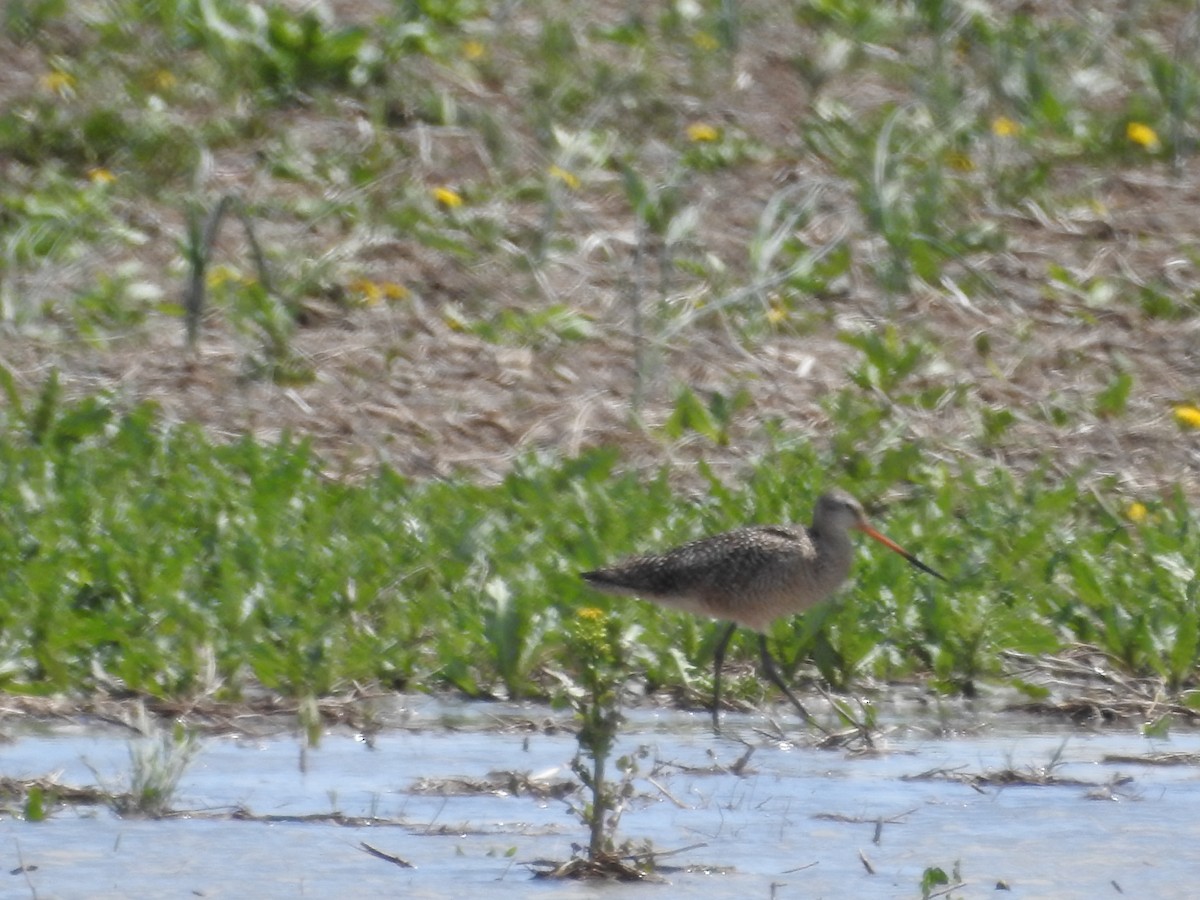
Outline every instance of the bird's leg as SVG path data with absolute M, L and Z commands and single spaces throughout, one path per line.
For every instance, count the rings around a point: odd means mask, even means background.
M 769 651 L 766 634 L 760 634 L 760 643 L 761 657 L 763 669 L 768 678 L 781 690 L 798 711 L 805 721 L 813 725 L 821 731 L 828 734 L 827 730 L 820 725 L 807 711 L 799 700 L 793 693 L 780 674 L 774 660 Z
M 725 653 L 728 645 L 737 627 L 736 622 L 731 622 L 719 638 L 714 653 L 714 669 L 712 714 L 713 726 L 714 731 L 719 732 L 719 710 L 721 687 L 721 672 Z

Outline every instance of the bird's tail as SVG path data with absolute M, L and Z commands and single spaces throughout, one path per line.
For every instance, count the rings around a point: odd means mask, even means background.
M 617 594 L 633 594 L 633 589 L 620 578 L 620 573 L 605 569 L 580 573 L 580 576 L 594 588 L 603 592 Z

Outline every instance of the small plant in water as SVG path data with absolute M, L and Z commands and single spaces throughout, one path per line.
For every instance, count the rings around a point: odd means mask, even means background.
M 199 750 L 199 744 L 196 735 L 177 723 L 170 731 L 159 731 L 145 722 L 143 711 L 139 729 L 145 736 L 129 743 L 131 770 L 128 790 L 125 794 L 113 793 L 111 803 L 114 810 L 120 816 L 159 817 L 169 812 L 181 778 Z
M 594 876 L 625 879 L 641 878 L 643 873 L 621 862 L 616 853 L 614 837 L 625 803 L 632 794 L 632 781 L 637 769 L 636 759 L 630 755 L 614 761 L 622 776 L 618 783 L 609 781 L 608 768 L 623 719 L 620 707 L 620 689 L 624 677 L 626 653 L 629 637 L 620 621 L 597 608 L 588 607 L 580 610 L 569 626 L 566 647 L 568 657 L 577 672 L 575 681 L 566 681 L 563 697 L 574 709 L 579 727 L 577 734 L 578 750 L 572 762 L 572 769 L 583 787 L 583 801 L 573 809 L 590 832 L 586 860 L 574 859 L 548 874 L 561 877 L 581 877 Z
M 924 871 L 920 883 L 923 900 L 929 900 L 934 897 L 952 896 L 951 892 L 962 886 L 962 882 L 959 861 L 956 861 L 949 875 L 941 867 L 935 866 L 927 867 Z
M 568 642 L 571 654 L 580 667 L 579 683 L 568 689 L 567 696 L 575 711 L 580 726 L 577 735 L 579 748 L 571 767 L 586 790 L 587 800 L 577 811 L 589 831 L 588 857 L 593 860 L 612 850 L 617 814 L 617 798 L 607 780 L 606 770 L 623 718 L 619 706 L 620 656 L 619 623 L 599 609 L 589 606 L 581 610 L 572 625 Z

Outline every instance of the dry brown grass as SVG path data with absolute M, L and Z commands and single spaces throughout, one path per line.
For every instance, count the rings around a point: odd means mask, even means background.
M 793 123 L 809 113 L 810 94 L 786 60 L 817 41 L 789 18 L 754 9 L 730 78 L 712 80 L 708 97 L 687 89 L 656 99 L 669 113 L 662 132 L 702 118 L 740 129 L 767 151 L 754 159 L 686 185 L 687 201 L 699 207 L 699 226 L 687 253 L 713 253 L 737 276 L 762 205 L 786 183 L 827 185 L 819 212 L 802 236 L 816 246 L 845 229 L 857 260 L 843 294 L 814 301 L 802 327 L 765 330 L 749 342 L 718 316 L 675 332 L 655 349 L 640 422 L 632 415 L 634 338 L 628 293 L 633 222 L 616 173 L 599 171 L 566 198 L 558 224 L 558 242 L 535 278 L 506 250 L 467 264 L 367 222 L 346 232 L 331 218 L 309 219 L 287 212 L 291 203 L 316 200 L 321 188 L 277 177 L 263 161 L 284 136 L 296 154 L 369 143 L 370 122 L 355 107 L 295 106 L 270 113 L 267 134 L 214 150 L 196 185 L 205 198 L 233 192 L 258 209 L 259 236 L 275 266 L 286 272 L 302 260 L 328 259 L 332 285 L 357 275 L 402 283 L 413 293 L 410 300 L 367 308 L 340 306 L 336 291 L 312 294 L 292 348 L 316 373 L 310 384 L 284 386 L 245 377 L 246 342 L 217 313 L 207 316 L 196 355 L 183 353 L 181 323 L 164 315 L 100 343 L 80 340 L 62 319 L 25 318 L 0 329 L 0 361 L 32 392 L 54 367 L 70 395 L 110 391 L 129 404 L 151 398 L 169 421 L 197 421 L 219 438 L 249 433 L 271 440 L 286 431 L 310 437 L 337 473 L 365 472 L 381 462 L 419 478 L 465 471 L 487 480 L 501 477 L 517 454 L 534 449 L 567 455 L 598 444 L 620 444 L 631 466 L 681 465 L 701 455 L 720 467 L 736 467 L 766 447 L 761 421 L 773 418 L 819 442 L 833 425 L 821 402 L 846 384 L 846 372 L 860 357 L 836 335 L 888 322 L 928 342 L 942 355 L 920 380 L 962 387 L 964 401 L 930 411 L 896 410 L 905 428 L 938 457 L 986 457 L 1020 469 L 1048 456 L 1054 466 L 1115 474 L 1130 493 L 1152 493 L 1178 484 L 1198 496 L 1197 435 L 1182 433 L 1171 417 L 1172 404 L 1200 398 L 1200 365 L 1195 350 L 1200 317 L 1168 322 L 1146 317 L 1122 297 L 1101 308 L 1048 283 L 1052 265 L 1086 279 L 1112 275 L 1128 285 L 1162 282 L 1183 297 L 1200 289 L 1194 255 L 1200 224 L 1200 161 L 1189 159 L 1177 173 L 1163 164 L 1059 166 L 1044 203 L 1012 209 L 982 203 L 962 215 L 1003 228 L 1007 248 L 968 261 L 993 287 L 986 295 L 959 295 L 945 285 L 917 286 L 902 298 L 886 299 L 864 269 L 881 249 L 864 226 L 849 187 L 799 146 Z M 177 245 L 185 229 L 177 192 L 157 196 L 121 195 L 118 214 L 145 236 L 144 244 L 100 240 L 81 259 L 9 269 L 5 289 L 27 309 L 58 302 L 130 258 L 170 297 L 179 296 L 184 278 Z M 387 139 L 405 148 L 403 165 L 365 189 L 381 199 L 402 184 L 495 182 L 502 170 L 469 127 L 439 127 L 400 117 Z M 548 162 L 519 106 L 526 74 L 499 57 L 508 78 L 499 84 L 415 60 L 397 64 L 435 81 L 468 109 L 487 109 L 505 125 L 512 168 L 536 173 Z M 455 328 L 446 310 L 531 309 L 563 302 L 594 320 L 597 333 L 584 342 L 507 347 Z M 666 439 L 658 432 L 681 385 L 730 395 L 745 387 L 753 400 L 733 425 L 730 447 Z M 49 52 L 0 37 L 0 102 L 14 102 L 35 91 Z M 1119 366 L 1134 376 L 1126 413 L 1108 419 L 1091 413 L 1094 398 Z M 896 98 L 895 86 L 869 79 L 836 86 L 841 101 L 865 109 Z M 498 199 L 496 212 L 513 234 L 538 228 L 541 207 L 516 199 Z M 989 446 L 978 441 L 980 409 L 1001 407 L 1017 412 L 1016 426 Z M 663 302 L 678 310 L 704 293 L 705 284 L 677 273 Z M 1048 401 L 1076 411 L 1069 427 L 1053 427 L 1032 412 Z M 41 46 L 87 44 L 86 28 L 67 24 Z M 342 17 L 368 20 L 388 4 L 329 4 Z M 245 260 L 233 228 L 218 245 L 215 263 Z M 172 112 L 182 119 L 224 113 L 198 102 Z M 24 178 L 26 167 L 0 157 L 0 173 Z M 613 16 L 625 6 L 598 4 L 588 14 Z M 992 348 L 986 356 L 974 350 L 975 337 L 985 332 Z

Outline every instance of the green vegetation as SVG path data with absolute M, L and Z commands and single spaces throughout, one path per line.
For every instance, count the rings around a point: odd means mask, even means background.
M 10 0 L 0 22 L 17 71 L 0 102 L 0 350 L 5 404 L 0 442 L 0 688 L 16 692 L 102 691 L 238 698 L 260 685 L 304 702 L 359 684 L 560 700 L 578 609 L 596 607 L 624 624 L 621 664 L 652 688 L 703 698 L 714 632 L 695 619 L 589 593 L 576 572 L 741 523 L 806 520 L 818 492 L 838 483 L 873 505 L 889 533 L 953 579 L 949 587 L 911 576 L 902 560 L 864 550 L 853 588 L 801 620 L 776 624 L 771 645 L 789 675 L 850 691 L 905 677 L 968 696 L 1000 673 L 1001 650 L 1049 655 L 1084 642 L 1198 707 L 1197 518 L 1189 491 L 1200 391 L 1173 371 L 1200 310 L 1192 209 L 1172 206 L 1196 145 L 1196 13 L 1164 1 L 1119 10 L 1002 12 L 939 0 L 613 5 L 422 0 L 353 4 L 352 21 L 282 3 Z M 445 424 L 384 416 L 345 430 L 376 466 L 341 465 L 342 412 L 388 405 L 448 414 Z M 1136 482 L 1095 461 L 1153 444 L 1173 460 Z M 501 478 L 436 458 L 449 433 L 490 459 L 506 460 Z M 405 468 L 386 452 L 398 421 L 403 443 L 438 464 Z M 503 411 L 469 397 L 481 382 L 501 385 Z M 598 395 L 611 407 L 599 438 L 585 428 Z M 755 703 L 765 688 L 745 677 L 729 695 Z M 257 418 L 226 409 L 259 388 Z M 539 423 L 578 409 L 579 431 Z M 730 648 L 730 661 L 755 658 L 745 635 Z M 343 352 L 344 334 L 381 336 Z M 236 437 L 259 425 L 282 440 Z
M 608 769 L 623 719 L 620 709 L 621 692 L 627 669 L 628 644 L 636 629 L 625 626 L 620 619 L 595 607 L 583 607 L 573 622 L 567 623 L 566 657 L 563 662 L 566 670 L 578 672 L 578 682 L 569 677 L 564 681 L 563 696 L 575 712 L 579 727 L 577 734 L 578 750 L 571 767 L 585 792 L 576 812 L 589 832 L 587 859 L 593 863 L 614 859 L 617 826 L 626 803 L 633 792 L 632 783 L 638 767 L 634 758 L 625 755 L 615 761 L 623 779 L 615 785 L 610 779 Z
M 579 657 L 569 626 L 581 607 L 610 610 L 631 630 L 621 641 L 626 670 L 644 673 L 651 689 L 693 686 L 704 694 L 710 631 L 692 618 L 590 593 L 575 574 L 623 552 L 675 542 L 740 522 L 802 519 L 828 471 L 869 500 L 900 490 L 904 498 L 886 508 L 886 530 L 953 579 L 948 587 L 912 576 L 899 558 L 864 551 L 854 589 L 797 623 L 780 621 L 773 632 L 774 647 L 794 674 L 813 661 L 821 678 L 841 690 L 901 677 L 926 676 L 944 690 L 969 692 L 998 671 L 1001 649 L 1050 654 L 1079 641 L 1100 646 L 1131 673 L 1160 676 L 1175 690 L 1192 687 L 1200 653 L 1194 560 L 1200 556 L 1200 528 L 1181 495 L 1137 512 L 1135 525 L 1110 493 L 1041 471 L 1025 478 L 976 463 L 933 463 L 900 439 L 867 457 L 840 458 L 800 440 L 782 444 L 739 485 L 726 484 L 711 473 L 706 494 L 683 500 L 671 491 L 666 472 L 650 480 L 618 472 L 615 450 L 594 451 L 572 460 L 523 459 L 499 485 L 481 486 L 468 479 L 413 482 L 385 469 L 358 484 L 327 479 L 304 442 L 212 444 L 194 427 L 164 427 L 147 405 L 119 413 L 101 396 L 65 404 L 52 378 L 28 405 L 11 386 L 0 453 L 0 673 L 9 691 L 129 690 L 154 696 L 238 696 L 257 683 L 295 697 L 321 696 L 360 682 L 420 689 L 451 687 L 470 696 L 551 697 L 556 689 L 549 674 Z M 749 679 L 733 693 L 757 698 L 763 688 Z M 859 418 L 840 423 L 849 440 Z M 752 660 L 753 646 L 732 649 Z
M 169 729 L 157 730 L 145 717 L 144 711 L 140 711 L 138 727 L 143 729 L 143 737 L 129 742 L 130 772 L 128 789 L 122 792 L 110 791 L 110 803 L 115 813 L 123 817 L 142 816 L 152 818 L 165 816 L 172 811 L 180 780 L 200 748 L 200 743 L 195 734 L 188 732 L 179 722 Z
M 944 896 L 953 897 L 953 891 L 963 885 L 959 870 L 959 864 L 956 860 L 952 874 L 948 875 L 942 867 L 932 866 L 925 869 L 919 884 L 923 900 L 930 900 L 930 898 Z

